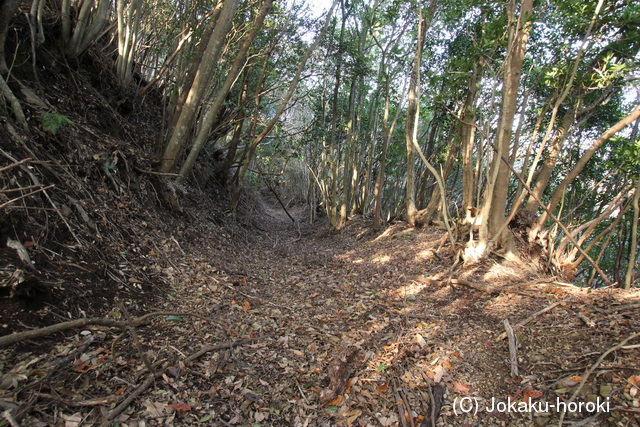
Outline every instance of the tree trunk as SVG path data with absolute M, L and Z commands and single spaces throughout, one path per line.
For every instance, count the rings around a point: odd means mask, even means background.
M 188 175 L 191 171 L 199 154 L 204 147 L 208 136 L 214 122 L 220 112 L 224 102 L 231 88 L 236 81 L 241 70 L 245 63 L 247 53 L 257 32 L 261 27 L 268 12 L 273 0 L 265 0 L 260 9 L 254 21 L 250 27 L 250 32 L 245 38 L 236 56 L 227 73 L 227 76 L 223 85 L 218 91 L 213 102 L 202 121 L 201 126 L 188 156 L 180 171 L 177 181 L 181 183 L 185 181 Z
M 634 270 L 636 267 L 636 252 L 638 247 L 636 243 L 638 234 L 638 227 L 640 208 L 639 209 L 640 187 L 640 181 L 636 179 L 636 187 L 633 202 L 633 215 L 631 232 L 630 236 L 629 261 L 624 283 L 624 289 L 630 289 L 631 287 L 634 275 Z
M 341 82 L 343 57 L 342 57 L 345 28 L 348 15 L 343 9 L 341 27 L 338 43 L 338 49 L 336 55 L 336 62 L 335 81 L 333 95 L 332 112 L 330 138 L 329 146 L 330 180 L 330 191 L 327 203 L 327 212 L 330 225 L 337 225 L 338 219 L 337 205 L 338 203 L 337 196 L 338 168 L 339 160 L 337 154 L 337 132 L 338 110 L 339 91 Z
M 86 50 L 101 34 L 108 20 L 111 4 L 111 0 L 83 0 L 81 4 L 80 11 L 74 27 L 72 33 L 65 34 L 65 31 L 71 31 L 71 17 L 69 0 L 63 0 L 62 10 L 63 30 L 63 41 L 65 41 L 65 54 L 70 58 L 76 58 Z
M 355 95 L 357 84 L 357 76 L 354 75 L 351 84 L 348 104 L 348 108 L 346 132 L 345 150 L 343 166 L 343 190 L 341 206 L 340 205 L 339 227 L 346 222 L 348 214 L 348 208 L 351 204 L 352 192 L 355 188 L 352 189 L 351 172 L 355 160 L 354 145 L 354 129 L 355 107 Z
M 314 41 L 305 53 L 299 64 L 294 77 L 284 98 L 275 114 L 263 130 L 250 144 L 247 155 L 239 170 L 237 184 L 231 202 L 231 211 L 235 215 L 239 201 L 240 195 L 242 191 L 242 186 L 243 178 L 248 168 L 254 153 L 258 145 L 271 131 L 284 111 L 292 97 L 295 90 L 300 79 L 301 74 L 304 69 L 309 58 L 327 31 L 332 14 L 338 0 L 334 0 L 334 2 L 327 13 L 326 19 L 323 28 Z
M 232 22 L 240 0 L 224 0 L 221 12 L 207 46 L 184 104 L 180 106 L 181 111 L 166 148 L 159 171 L 164 174 L 172 171 L 176 165 L 190 131 L 193 126 L 196 112 L 204 95 L 209 88 L 211 77 L 216 66 L 226 39 L 227 34 L 231 28 Z
M 464 210 L 464 215 L 463 222 L 471 224 L 475 215 L 475 184 L 473 164 L 473 151 L 475 135 L 475 105 L 474 107 L 477 92 L 478 82 L 477 83 L 479 72 L 475 66 L 470 80 L 468 92 L 464 103 L 461 127 L 461 145 L 463 180 L 463 199 L 462 206 Z
M 503 163 L 502 158 L 508 159 L 513 123 L 517 107 L 518 93 L 522 68 L 527 41 L 532 25 L 530 20 L 532 13 L 533 0 L 523 0 L 518 18 L 515 22 L 515 3 L 511 4 L 508 10 L 509 21 L 514 25 L 509 37 L 509 47 L 505 61 L 500 117 L 494 153 L 485 190 L 485 198 L 481 211 L 479 238 L 473 255 L 472 251 L 467 253 L 469 260 L 484 256 L 489 249 L 489 239 L 498 240 L 504 247 L 507 256 L 516 256 L 512 253 L 511 240 L 507 237 L 493 236 L 497 231 L 502 229 L 506 219 L 505 214 L 510 172 L 509 167 Z
M 587 149 L 571 171 L 567 175 L 554 191 L 549 202 L 548 206 L 549 211 L 553 212 L 569 186 L 573 181 L 583 170 L 587 163 L 599 148 L 610 138 L 640 117 L 640 103 L 631 111 L 632 112 L 606 131 Z M 546 221 L 548 216 L 545 211 L 539 218 L 536 224 L 536 228 L 535 232 L 541 229 Z
M 417 137 L 418 122 L 420 102 L 420 67 L 422 56 L 422 51 L 424 40 L 426 33 L 426 24 L 421 7 L 418 12 L 418 35 L 409 86 L 408 99 L 407 116 L 405 130 L 405 135 L 407 154 L 407 166 L 405 196 L 406 218 L 409 225 L 415 225 L 417 211 L 415 201 L 415 168 Z
M 142 4 L 141 0 L 134 0 L 130 3 L 125 15 L 125 0 L 117 0 L 117 7 L 118 46 L 118 55 L 116 61 L 116 74 L 118 78 L 123 84 L 128 85 L 132 80 L 132 70 L 134 55 L 137 45 L 138 33 Z

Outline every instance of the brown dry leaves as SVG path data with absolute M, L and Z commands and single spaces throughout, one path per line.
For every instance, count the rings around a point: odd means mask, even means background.
M 486 413 L 456 415 L 454 403 L 463 397 L 531 402 L 568 398 L 582 374 L 598 356 L 639 327 L 631 310 L 605 313 L 605 309 L 632 303 L 637 296 L 620 292 L 587 292 L 539 280 L 525 269 L 526 277 L 515 278 L 516 269 L 489 262 L 456 272 L 463 280 L 481 282 L 489 276 L 489 286 L 524 284 L 515 291 L 493 295 L 450 282 L 447 273 L 453 254 L 442 242 L 441 231 L 405 229 L 400 226 L 376 241 L 362 222 L 354 221 L 339 235 L 325 229 L 307 229 L 297 241 L 298 232 L 271 210 L 270 234 L 259 234 L 247 242 L 238 241 L 233 253 L 221 266 L 204 238 L 178 242 L 189 256 L 180 256 L 174 243 L 158 246 L 174 265 L 163 266 L 175 287 L 161 310 L 193 311 L 213 321 L 155 319 L 151 326 L 138 329 L 146 356 L 162 370 L 154 385 L 134 401 L 116 421 L 124 425 L 169 425 L 418 426 L 427 416 L 431 389 L 441 384 L 445 389 L 440 420 L 448 425 L 541 425 L 553 423 L 558 414 L 516 414 Z M 2 354 L 4 374 L 0 397 L 6 404 L 18 406 L 33 398 L 25 418 L 32 425 L 61 422 L 69 426 L 82 420 L 98 421 L 145 378 L 144 367 L 129 336 L 124 336 L 111 348 L 113 335 L 76 356 L 76 362 L 62 367 L 51 382 L 34 394 L 32 386 L 83 341 L 79 334 L 42 356 Z M 637 348 L 618 352 L 615 359 L 607 360 L 585 388 L 581 401 L 608 395 L 617 407 L 632 411 L 638 405 Z M 555 301 L 563 303 L 517 330 L 522 377 L 510 378 L 507 343 L 498 340 L 504 317 L 515 323 Z M 599 416 L 603 426 L 628 421 L 628 412 L 620 410 Z M 203 347 L 235 342 L 240 344 L 212 350 L 186 364 L 187 357 Z M 82 402 L 108 397 L 112 399 L 84 407 Z M 596 327 L 588 327 L 577 313 L 592 319 Z

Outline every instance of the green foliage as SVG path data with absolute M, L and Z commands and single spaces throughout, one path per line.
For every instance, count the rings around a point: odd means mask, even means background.
M 71 125 L 75 126 L 73 122 L 67 116 L 56 113 L 44 113 L 40 115 L 41 126 L 46 132 L 50 132 L 54 136 L 62 126 L 67 125 Z

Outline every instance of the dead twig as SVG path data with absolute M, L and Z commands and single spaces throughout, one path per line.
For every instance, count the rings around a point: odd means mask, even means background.
M 77 350 L 72 353 L 68 355 L 58 362 L 56 364 L 42 379 L 37 381 L 35 384 L 46 381 L 50 380 L 61 367 L 69 363 L 74 360 L 82 353 L 92 344 L 97 340 L 103 340 L 106 336 L 105 332 L 99 334 L 90 336 Z
M 12 168 L 23 164 L 31 160 L 31 158 L 27 158 L 20 161 L 15 162 L 7 166 L 0 168 L 0 172 L 3 172 Z
M 404 400 L 400 397 L 397 385 L 397 382 L 394 378 L 393 385 L 393 389 L 395 400 L 396 405 L 398 410 L 398 415 L 401 423 L 403 427 L 409 427 L 405 415 L 405 411 L 408 411 L 408 408 L 405 408 L 405 404 Z
M 513 328 L 516 329 L 526 325 L 527 324 L 538 316 L 554 308 L 560 304 L 560 302 L 556 302 L 533 314 L 524 320 L 516 324 Z M 506 338 L 507 337 L 507 333 L 505 332 L 500 335 L 496 340 L 496 342 L 500 341 Z
M 259 301 L 265 304 L 282 309 L 285 309 L 290 311 L 292 310 L 291 308 L 275 304 L 271 302 L 261 298 L 247 294 L 237 289 L 230 285 L 224 285 L 227 287 L 237 293 L 247 298 L 248 298 Z
M 5 410 L 2 415 L 12 427 L 20 427 L 20 426 L 13 416 L 12 416 L 10 411 L 9 410 Z
M 174 177 L 178 177 L 181 175 L 174 173 L 164 173 L 153 171 L 144 170 L 136 167 L 134 167 L 135 170 L 142 173 L 147 174 L 158 176 Z
M 618 305 L 604 310 L 603 313 L 608 314 L 609 314 L 620 311 L 629 309 L 633 309 L 640 308 L 640 302 L 636 303 L 634 303 L 622 305 Z
M 442 400 L 445 389 L 441 383 L 436 385 L 434 391 L 430 380 L 423 371 L 422 376 L 428 386 L 430 403 L 427 405 L 425 417 L 419 427 L 436 427 L 436 420 L 438 419 L 442 406 Z
M 517 349 L 517 340 L 514 333 L 513 329 L 509 323 L 508 319 L 504 319 L 504 324 L 506 332 L 508 338 L 510 359 L 510 369 L 512 377 L 517 377 L 519 374 L 518 370 Z
M 451 279 L 451 284 L 459 284 L 467 286 L 477 290 L 491 294 L 497 293 L 501 292 L 494 286 L 488 285 L 477 283 L 470 282 L 462 279 Z
M 75 232 L 57 206 L 53 201 L 47 191 L 43 187 L 42 192 L 65 225 L 78 244 L 81 244 L 81 241 L 75 233 Z M 36 175 L 27 167 L 21 163 L 20 168 L 30 177 L 33 184 L 39 186 L 44 186 L 40 182 Z M 0 148 L 0 153 L 4 156 L 15 163 L 19 162 L 15 158 L 5 151 Z
M 590 328 L 595 328 L 595 322 L 587 317 L 586 315 L 581 312 L 578 312 L 577 314 L 580 319 Z
M 133 402 L 135 398 L 142 394 L 154 382 L 155 378 L 159 373 L 151 375 L 135 390 L 124 400 L 115 408 L 109 412 L 100 425 L 100 427 L 110 427 L 115 419 Z
M 307 405 L 310 405 L 310 403 L 300 385 L 298 381 L 297 380 L 295 381 L 298 389 L 300 393 Z
M 134 319 L 130 314 L 122 301 L 118 300 L 117 304 L 120 310 L 125 316 L 127 320 L 127 324 L 126 328 L 131 336 L 134 342 L 134 344 L 143 362 L 149 371 L 153 374 L 155 374 L 153 367 L 149 361 L 147 356 L 143 349 L 138 335 L 135 328 Z
M 208 352 L 213 351 L 231 348 L 234 347 L 251 342 L 257 338 L 252 339 L 238 339 L 234 341 L 227 343 L 214 346 L 206 346 L 197 352 L 191 355 L 184 360 L 185 364 L 187 364 L 193 361 Z
M 37 193 L 45 191 L 47 189 L 54 187 L 54 185 L 52 184 L 48 186 L 43 188 L 39 188 L 39 189 L 20 196 L 10 200 L 2 204 L 0 204 L 0 208 L 3 208 L 17 201 Z M 31 187 L 41 187 L 41 185 L 35 185 Z
M 574 391 L 570 398 L 566 403 L 568 405 L 574 401 L 576 397 L 580 392 L 588 379 L 595 369 L 600 365 L 607 355 L 611 353 L 620 349 L 624 348 L 626 343 L 640 336 L 640 333 L 636 333 L 631 335 L 625 339 L 615 346 L 604 352 L 596 362 L 586 372 L 582 377 L 582 381 L 581 382 Z M 559 427 L 563 427 L 563 421 L 567 411 L 562 411 L 558 425 Z

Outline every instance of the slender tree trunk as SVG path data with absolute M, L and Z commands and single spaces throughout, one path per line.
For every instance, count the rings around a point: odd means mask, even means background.
M 209 21 L 197 46 L 195 54 L 187 66 L 183 65 L 188 62 L 186 58 L 188 52 L 184 52 L 179 58 L 178 65 L 175 67 L 179 73 L 176 75 L 176 70 L 172 70 L 178 81 L 181 82 L 179 92 L 176 93 L 174 102 L 170 103 L 173 108 L 170 109 L 170 129 L 175 129 L 187 99 L 201 63 L 206 51 L 213 32 L 214 31 L 224 3 L 220 0 L 212 12 Z
M 568 130 L 575 120 L 576 114 L 574 107 L 570 107 L 564 116 L 557 134 L 553 140 L 546 158 L 537 176 L 535 187 L 533 189 L 534 194 L 541 200 L 544 192 L 547 187 L 550 178 L 555 166 L 564 142 L 568 133 Z M 539 205 L 531 195 L 525 209 L 525 210 L 531 213 L 535 213 Z
M 474 210 L 475 189 L 476 185 L 474 177 L 473 160 L 473 151 L 475 135 L 475 107 L 474 107 L 477 91 L 477 83 L 479 72 L 475 66 L 469 82 L 469 89 L 464 103 L 461 127 L 461 145 L 463 180 L 463 199 L 462 206 L 464 210 L 464 217 L 463 222 L 471 224 L 475 215 Z
M 142 4 L 141 0 L 132 0 L 125 16 L 125 0 L 117 0 L 117 6 L 118 51 L 118 56 L 116 62 L 116 73 L 120 81 L 125 84 L 129 84 L 132 79 L 132 68 L 135 50 L 137 46 L 138 31 L 140 22 L 140 17 Z
M 405 135 L 407 154 L 407 166 L 405 196 L 406 217 L 407 221 L 410 225 L 415 225 L 417 211 L 415 201 L 415 168 L 417 137 L 418 122 L 420 102 L 420 67 L 422 56 L 422 51 L 426 30 L 426 24 L 421 7 L 418 12 L 418 35 L 409 86 L 407 116 L 405 130 Z
M 569 186 L 573 181 L 582 171 L 588 162 L 598 149 L 610 138 L 640 117 L 640 103 L 628 115 L 606 131 L 585 151 L 574 167 L 553 192 L 548 207 L 549 211 L 553 212 Z M 548 216 L 545 211 L 539 218 L 535 227 L 539 230 L 542 228 Z
M 636 180 L 636 187 L 633 202 L 633 215 L 631 232 L 630 237 L 629 260 L 624 283 L 624 289 L 630 289 L 634 275 L 634 270 L 636 267 L 636 253 L 638 248 L 636 243 L 638 238 L 638 226 L 640 210 L 639 204 L 640 194 L 640 180 Z
M 337 194 L 338 172 L 339 161 L 337 154 L 337 134 L 338 108 L 339 92 L 341 81 L 343 44 L 346 22 L 348 15 L 343 9 L 341 27 L 338 43 L 338 49 L 336 55 L 336 62 L 335 81 L 333 93 L 332 112 L 330 138 L 329 146 L 330 178 L 330 190 L 327 209 L 328 218 L 331 225 L 336 225 L 338 221 L 337 203 L 338 205 Z
M 181 107 L 181 111 L 166 148 L 159 171 L 163 173 L 171 172 L 176 165 L 190 131 L 193 126 L 196 112 L 204 95 L 208 90 L 213 72 L 225 42 L 226 36 L 231 28 L 232 22 L 240 0 L 224 0 L 221 12 L 204 53 L 188 95 L 184 103 Z
M 348 104 L 348 108 L 346 132 L 345 151 L 343 166 L 343 193 L 342 202 L 340 208 L 339 226 L 343 225 L 346 221 L 348 216 L 348 208 L 351 204 L 352 192 L 351 170 L 355 161 L 354 144 L 354 130 L 355 108 L 355 94 L 357 86 L 357 76 L 354 75 L 351 84 Z
M 395 125 L 401 109 L 398 105 L 395 118 L 391 125 L 389 127 L 389 117 L 390 79 L 388 75 L 385 78 L 385 107 L 383 117 L 383 138 L 382 149 L 380 159 L 380 165 L 374 189 L 374 229 L 379 229 L 381 225 L 382 198 L 382 194 L 384 187 L 384 181 L 386 165 L 386 159 L 388 148 Z
M 204 147 L 208 136 L 214 122 L 221 110 L 224 102 L 245 63 L 247 53 L 257 32 L 262 26 L 273 0 L 265 0 L 262 5 L 251 27 L 250 33 L 246 36 L 232 64 L 227 72 L 227 76 L 223 85 L 218 91 L 213 102 L 202 121 L 201 126 L 188 156 L 180 171 L 180 175 L 177 179 L 178 182 L 184 182 L 191 171 L 199 154 Z
M 235 215 L 242 189 L 243 178 L 248 168 L 252 158 L 258 145 L 271 131 L 277 122 L 287 106 L 293 95 L 300 79 L 301 74 L 304 69 L 309 58 L 325 34 L 329 25 L 330 20 L 338 0 L 334 0 L 334 2 L 327 13 L 326 19 L 323 28 L 314 41 L 309 47 L 305 53 L 299 64 L 294 77 L 284 98 L 275 114 L 263 130 L 251 143 L 249 147 L 248 153 L 244 161 L 239 170 L 237 184 L 231 202 L 231 211 Z

